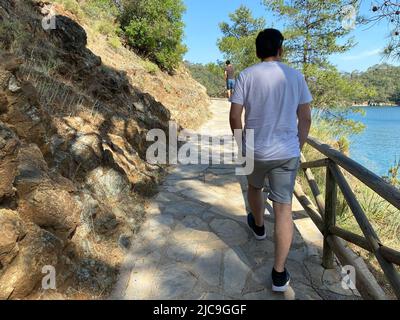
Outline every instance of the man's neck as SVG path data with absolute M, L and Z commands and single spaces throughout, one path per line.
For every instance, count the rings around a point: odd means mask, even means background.
M 279 56 L 274 56 L 276 57 L 269 57 L 265 59 L 261 60 L 264 62 L 280 62 L 281 60 Z

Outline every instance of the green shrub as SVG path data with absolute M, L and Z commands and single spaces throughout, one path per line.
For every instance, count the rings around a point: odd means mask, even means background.
M 210 63 L 206 65 L 200 64 L 194 64 L 186 61 L 186 65 L 190 72 L 193 78 L 204 86 L 207 90 L 207 94 L 211 97 L 225 97 L 226 93 L 226 83 L 224 79 L 224 66 L 221 64 Z
M 171 72 L 176 69 L 187 49 L 182 43 L 184 31 L 184 25 L 182 18 L 185 8 L 181 0 L 167 0 L 163 1 L 155 0 L 138 0 L 136 1 L 125 1 L 124 11 L 120 18 L 121 25 L 129 45 L 139 53 L 157 64 L 162 69 Z
M 80 19 L 84 16 L 81 6 L 76 0 L 55 0 L 51 1 L 54 2 L 62 4 L 65 9 L 69 11 L 75 15 Z
M 114 23 L 111 22 L 106 20 L 100 20 L 96 22 L 95 26 L 95 30 L 104 35 L 109 35 L 107 36 L 114 35 L 115 35 L 117 31 L 117 29 Z
M 20 20 L 16 19 L 10 19 L 12 20 L 4 19 L 5 20 L 0 19 L 0 48 L 2 49 L 14 51 L 19 51 L 31 42 L 32 35 L 27 26 L 23 24 Z
M 153 74 L 154 76 L 159 69 L 157 65 L 152 62 L 147 60 L 143 60 L 142 65 L 148 73 Z
M 114 35 L 115 36 L 112 36 L 108 38 L 108 42 L 111 47 L 115 49 L 118 49 L 122 47 L 122 45 L 119 37 Z
M 116 18 L 118 14 L 118 10 L 112 0 L 87 0 L 89 1 L 85 1 L 82 5 L 82 9 L 88 17 L 99 19 L 99 18 L 104 19 L 114 19 Z

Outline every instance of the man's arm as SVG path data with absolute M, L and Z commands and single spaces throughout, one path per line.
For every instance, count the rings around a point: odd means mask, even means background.
M 243 106 L 236 103 L 232 103 L 230 113 L 230 124 L 232 132 L 233 134 L 234 132 L 234 130 L 242 130 L 243 128 L 242 120 Z
M 225 77 L 225 81 L 226 80 L 228 79 L 228 73 L 226 69 L 224 73 Z
M 298 126 L 300 145 L 301 150 L 302 150 L 307 140 L 310 130 L 312 122 L 311 109 L 310 104 L 301 104 L 303 105 L 299 105 L 297 114 L 298 116 Z
M 242 105 L 236 103 L 232 103 L 230 113 L 230 124 L 232 132 L 239 148 L 241 148 L 242 144 L 242 129 L 243 131 L 242 117 L 243 109 L 244 109 Z M 240 132 L 236 131 L 235 133 L 235 130 L 241 130 Z

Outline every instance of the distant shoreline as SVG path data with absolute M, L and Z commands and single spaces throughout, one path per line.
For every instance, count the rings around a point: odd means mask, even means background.
M 374 105 L 366 104 L 353 104 L 352 107 L 400 107 L 400 105 L 398 104 L 378 104 Z

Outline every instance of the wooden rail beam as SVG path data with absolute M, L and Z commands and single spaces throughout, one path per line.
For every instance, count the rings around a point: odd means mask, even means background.
M 385 181 L 380 177 L 364 167 L 353 160 L 347 157 L 337 150 L 326 144 L 321 143 L 321 142 L 314 138 L 310 137 L 307 141 L 307 143 L 350 173 L 351 174 L 365 184 L 390 203 L 397 208 L 400 209 L 400 191 Z
M 342 192 L 362 231 L 369 244 L 372 251 L 380 264 L 398 299 L 400 299 L 400 279 L 396 269 L 395 269 L 394 265 L 387 261 L 382 255 L 380 251 L 382 244 L 360 205 L 355 196 L 351 188 L 337 164 L 332 164 L 330 167 L 330 171 L 334 177 Z
M 385 300 L 386 298 L 382 290 L 378 290 L 371 282 L 368 278 L 364 276 L 364 272 L 355 262 L 351 254 L 350 255 L 350 250 L 345 248 L 345 247 L 341 242 L 339 238 L 332 234 L 328 236 L 327 241 L 338 257 L 342 265 L 350 265 L 354 266 L 356 270 L 357 278 L 356 284 L 357 288 L 365 300 L 366 299 Z M 296 197 L 310 217 L 321 233 L 323 235 L 323 227 L 324 229 L 323 221 L 316 208 L 304 192 L 302 188 L 299 184 L 296 184 L 294 193 Z
M 326 167 L 330 159 L 326 158 L 313 161 L 306 161 L 304 157 L 302 156 L 303 157 L 302 162 L 300 167 L 303 169 L 308 169 L 317 168 Z M 304 158 L 304 163 L 303 161 Z
M 313 203 L 312 203 L 304 192 L 301 186 L 297 183 L 296 182 L 294 193 L 296 197 L 304 209 L 310 217 L 321 233 L 323 234 L 323 220 L 320 215 L 318 211 L 315 207 Z
M 348 231 L 336 226 L 332 226 L 330 229 L 331 234 L 332 234 L 367 251 L 373 253 L 373 252 L 366 238 L 364 237 Z M 393 249 L 382 245 L 379 249 L 380 252 L 385 259 L 390 262 L 400 266 L 400 252 Z
M 356 272 L 356 286 L 358 290 L 364 299 L 369 300 L 373 299 L 376 300 L 387 300 L 386 296 L 382 289 L 378 286 L 374 285 L 372 281 L 366 276 L 363 269 L 355 260 L 354 253 L 349 249 L 345 247 L 345 246 L 339 238 L 333 235 L 330 235 L 327 240 L 337 256 L 342 265 L 350 265 L 354 267 Z
M 383 245 L 380 249 L 380 251 L 383 257 L 387 260 L 400 266 L 400 252 L 391 248 L 384 246 Z

